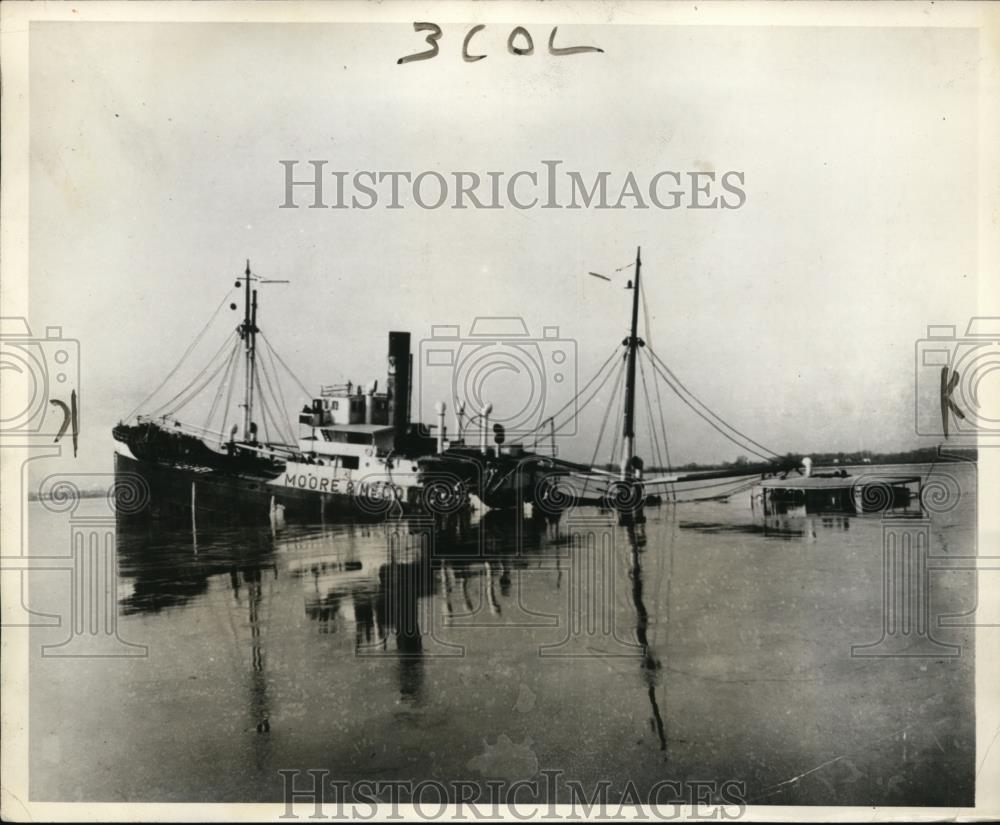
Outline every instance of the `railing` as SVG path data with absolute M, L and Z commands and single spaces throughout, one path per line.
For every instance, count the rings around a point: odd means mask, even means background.
M 157 418 L 141 415 L 136 418 L 141 423 L 149 423 L 158 425 L 170 431 L 176 431 L 188 435 L 217 442 L 220 447 L 229 442 L 229 438 L 224 434 L 194 425 L 186 424 L 165 416 Z M 264 455 L 285 457 L 297 454 L 301 451 L 294 445 L 275 444 L 260 445 L 241 441 L 234 441 L 239 449 L 253 452 Z
M 150 423 L 159 425 L 174 430 L 187 434 L 202 438 L 211 438 L 222 443 L 228 440 L 226 434 L 193 425 L 183 423 L 167 416 L 162 416 L 158 418 L 139 415 L 137 419 L 139 423 Z
M 355 386 L 351 383 L 340 385 L 322 385 L 320 389 L 320 397 L 327 397 L 349 395 L 354 387 Z

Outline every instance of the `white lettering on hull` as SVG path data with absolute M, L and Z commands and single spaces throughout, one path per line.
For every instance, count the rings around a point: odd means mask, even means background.
M 410 483 L 399 484 L 387 478 L 364 478 L 357 480 L 333 477 L 328 475 L 319 475 L 309 471 L 286 471 L 283 476 L 270 482 L 271 486 L 287 487 L 334 495 L 343 495 L 353 497 L 363 497 L 371 501 L 390 500 L 406 501 L 408 488 L 418 486 L 414 480 Z

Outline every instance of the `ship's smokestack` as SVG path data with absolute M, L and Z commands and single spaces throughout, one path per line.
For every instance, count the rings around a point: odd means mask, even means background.
M 387 390 L 389 409 L 389 420 L 394 429 L 394 440 L 397 448 L 401 446 L 409 424 L 410 370 L 410 336 L 408 332 L 390 331 L 389 336 Z

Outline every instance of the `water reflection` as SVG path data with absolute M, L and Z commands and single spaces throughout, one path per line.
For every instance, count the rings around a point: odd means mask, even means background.
M 274 596 L 267 584 L 283 576 L 301 584 L 303 612 L 320 636 L 348 638 L 357 657 L 388 655 L 396 660 L 400 701 L 416 705 L 423 699 L 424 664 L 432 596 L 438 596 L 446 622 L 517 619 L 519 594 L 515 584 L 518 572 L 536 562 L 546 529 L 546 523 L 492 512 L 474 523 L 466 516 L 441 523 L 410 516 L 382 524 L 354 523 L 244 527 L 200 519 L 198 523 L 118 517 L 116 539 L 122 588 L 121 611 L 128 615 L 183 609 L 199 598 L 211 601 L 215 581 L 226 582 L 236 614 L 227 621 L 246 627 L 251 713 L 257 732 L 269 732 L 265 646 L 268 618 Z
M 236 601 L 240 600 L 240 584 L 246 585 L 246 594 L 251 654 L 250 703 L 251 717 L 255 722 L 255 728 L 258 733 L 264 733 L 270 730 L 270 710 L 267 689 L 267 678 L 265 672 L 265 653 L 263 641 L 261 612 L 263 607 L 263 592 L 262 567 L 250 567 L 239 571 L 231 570 L 230 577 Z M 258 765 L 264 764 L 265 755 L 257 752 Z M 274 576 L 277 577 L 277 568 L 272 568 Z
M 765 538 L 789 540 L 806 538 L 808 523 L 804 526 L 802 520 L 782 517 L 766 517 L 762 523 L 741 523 L 690 521 L 684 521 L 679 524 L 681 529 L 690 530 L 711 534 L 724 533 L 741 533 L 753 535 L 759 535 Z
M 423 624 L 421 614 L 421 602 L 434 592 L 431 555 L 426 552 L 426 526 L 418 522 L 414 528 L 405 520 L 390 527 L 350 524 L 338 529 L 331 527 L 288 541 L 283 548 L 290 553 L 287 561 L 293 576 L 303 579 L 305 612 L 323 634 L 343 633 L 353 627 L 353 648 L 356 655 L 365 656 L 392 653 L 396 658 L 400 697 L 404 702 L 417 704 L 421 701 L 423 682 Z M 382 554 L 376 549 L 382 544 Z
M 573 600 L 590 605 L 608 580 L 581 575 L 571 516 L 555 519 L 492 511 L 477 519 L 466 512 L 443 521 L 411 516 L 385 523 L 272 524 L 261 528 L 197 522 L 197 543 L 193 523 L 118 521 L 117 538 L 123 614 L 132 615 L 188 610 L 200 602 L 198 622 L 220 609 L 233 634 L 241 703 L 261 741 L 254 744 L 255 757 L 264 765 L 270 754 L 269 734 L 281 715 L 274 682 L 294 680 L 300 696 L 308 679 L 336 677 L 338 689 L 378 678 L 413 718 L 441 703 L 441 687 L 429 670 L 434 657 L 457 656 L 468 645 L 490 657 L 474 678 L 490 673 L 500 657 L 534 670 L 541 648 L 557 648 L 553 641 L 572 619 Z M 699 669 L 700 661 L 678 667 L 677 644 L 669 648 L 672 608 L 683 659 L 702 636 L 724 626 L 714 614 L 701 624 L 690 624 L 699 611 L 718 600 L 718 591 L 742 581 L 749 585 L 734 609 L 748 610 L 749 622 L 768 622 L 778 590 L 770 585 L 780 577 L 759 572 L 772 554 L 757 554 L 730 583 L 728 565 L 763 547 L 833 544 L 878 539 L 876 520 L 831 513 L 788 512 L 766 516 L 711 502 L 693 510 L 672 504 L 650 509 L 649 523 L 619 526 L 613 514 L 587 511 L 581 515 L 608 533 L 621 598 L 605 607 L 619 635 L 598 641 L 619 646 L 609 670 L 623 678 L 643 730 L 643 746 L 663 755 L 689 738 L 679 706 L 692 706 L 690 685 L 679 699 L 676 678 L 668 686 L 665 674 Z M 805 581 L 815 574 L 808 553 L 783 553 L 794 571 Z M 268 659 L 277 651 L 279 659 L 304 672 L 280 673 Z M 675 551 L 682 565 L 676 595 L 673 590 Z M 488 630 L 501 627 L 519 629 L 513 637 Z M 286 642 L 308 648 L 283 655 Z M 587 652 L 590 640 L 574 639 Z
M 261 567 L 275 568 L 273 536 L 269 532 L 251 527 L 231 527 L 218 529 L 208 534 L 202 529 L 203 538 L 202 553 L 195 552 L 191 544 L 192 529 L 177 525 L 141 523 L 119 516 L 116 520 L 116 544 L 120 576 L 130 584 L 119 606 L 124 614 L 159 611 L 184 605 L 207 592 L 209 578 L 224 574 L 230 577 L 234 594 L 239 595 L 242 578 L 255 576 Z
M 141 664 L 80 692 L 40 658 L 38 679 L 53 695 L 34 720 L 80 766 L 86 753 L 100 749 L 109 716 L 104 706 L 84 708 L 78 736 L 55 729 L 50 711 L 82 695 L 106 698 L 119 713 L 130 751 L 99 753 L 138 797 L 158 773 L 169 772 L 180 799 L 209 799 L 223 786 L 244 797 L 279 799 L 278 768 L 326 767 L 339 777 L 466 777 L 470 764 L 483 766 L 481 783 L 513 763 L 560 768 L 589 787 L 607 776 L 633 779 L 645 792 L 668 773 L 679 780 L 726 776 L 747 781 L 750 791 L 781 786 L 781 801 L 870 803 L 929 798 L 938 803 L 963 801 L 975 775 L 971 659 L 894 661 L 890 672 L 851 655 L 852 646 L 878 640 L 883 628 L 883 518 L 835 513 L 762 513 L 735 499 L 650 508 L 646 524 L 619 526 L 613 514 L 586 507 L 551 521 L 490 512 L 432 525 L 413 517 L 394 524 L 274 523 L 251 528 L 189 520 L 117 524 L 123 638 L 148 644 L 151 656 Z M 932 515 L 923 526 L 935 555 L 974 555 L 974 511 L 955 509 Z M 948 571 L 932 579 L 934 614 L 960 615 L 969 607 L 967 581 Z M 786 780 L 829 760 L 831 753 L 846 755 L 867 778 L 843 785 L 833 765 L 787 785 Z M 61 781 L 65 762 L 54 748 L 33 757 L 51 786 Z M 579 522 L 608 540 L 586 565 L 578 548 Z M 935 786 L 915 766 L 939 767 L 956 791 L 924 791 Z M 891 767 L 902 776 L 900 790 L 888 791 L 875 780 Z M 917 730 L 957 730 L 954 739 L 918 740 Z M 906 728 L 904 763 L 886 754 Z M 598 614 L 591 611 L 610 582 L 615 593 Z M 192 760 L 177 742 L 189 743 L 212 758 Z M 941 629 L 940 639 L 965 644 L 954 630 Z M 587 617 L 597 616 L 598 632 L 588 631 Z M 599 626 L 606 617 L 613 623 L 613 636 Z
M 299 582 L 303 612 L 320 636 L 347 639 L 356 656 L 388 655 L 395 658 L 400 701 L 418 706 L 424 699 L 426 644 L 439 645 L 432 632 L 435 620 L 430 610 L 437 609 L 439 627 L 463 628 L 489 623 L 524 627 L 543 626 L 542 616 L 524 603 L 522 573 L 548 570 L 550 587 L 557 593 L 572 562 L 570 533 L 560 521 L 491 511 L 479 520 L 465 514 L 443 523 L 409 516 L 387 524 L 355 523 L 253 527 L 198 523 L 196 544 L 192 543 L 195 525 L 119 519 L 117 534 L 120 573 L 127 586 L 120 606 L 125 614 L 154 613 L 184 607 L 199 598 L 209 598 L 212 578 L 224 577 L 248 633 L 251 720 L 259 733 L 269 732 L 265 644 L 272 594 L 270 586 L 280 575 Z M 660 532 L 655 563 L 661 575 L 666 570 L 666 604 L 657 602 L 652 613 L 647 604 L 647 526 L 610 527 L 624 542 L 632 616 L 616 619 L 633 624 L 640 672 L 650 709 L 650 727 L 662 752 L 667 750 L 662 661 L 650 631 L 658 624 L 666 633 L 676 529 L 707 534 L 744 534 L 783 540 L 814 541 L 818 530 L 849 531 L 850 519 L 844 516 L 770 516 L 762 523 L 679 520 L 675 505 L 665 505 L 657 519 L 671 528 Z M 663 581 L 655 582 L 654 599 L 663 597 Z
M 631 555 L 630 579 L 632 583 L 632 600 L 635 607 L 636 629 L 636 637 L 642 652 L 642 673 L 647 686 L 647 692 L 651 708 L 653 725 L 660 744 L 660 750 L 667 751 L 666 732 L 656 693 L 659 682 L 661 664 L 650 644 L 648 634 L 650 619 L 644 599 L 644 590 L 642 556 L 646 546 L 646 537 L 644 524 L 629 524 L 626 529 Z

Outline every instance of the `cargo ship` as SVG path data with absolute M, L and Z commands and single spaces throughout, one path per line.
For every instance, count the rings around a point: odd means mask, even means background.
M 249 264 L 235 283 L 243 294 L 243 319 L 216 354 L 182 389 L 152 412 L 127 417 L 114 428 L 117 471 L 141 474 L 150 488 L 152 509 L 211 510 L 226 513 L 304 514 L 306 518 L 323 517 L 329 512 L 374 518 L 411 512 L 450 516 L 466 508 L 516 510 L 531 505 L 554 517 L 575 506 L 593 506 L 618 511 L 623 523 L 642 523 L 644 505 L 678 500 L 678 484 L 701 481 L 700 490 L 712 479 L 786 473 L 799 464 L 758 444 L 722 419 L 692 394 L 638 333 L 642 259 L 637 248 L 635 262 L 615 271 L 634 270 L 625 288 L 632 293 L 629 333 L 592 377 L 556 415 L 547 419 L 552 452 L 546 456 L 520 443 L 509 443 L 499 421 L 490 426 L 490 403 L 466 418 L 477 421 L 478 444 L 463 439 L 464 402 L 454 397 L 457 437 L 449 439 L 445 424 L 445 403 L 436 404 L 437 423 L 429 426 L 411 420 L 412 361 L 409 332 L 389 331 L 385 387 L 379 393 L 378 382 L 324 386 L 310 394 L 274 350 L 258 325 L 258 284 L 275 283 L 252 273 Z M 762 459 L 763 465 L 708 472 L 671 471 L 661 407 L 658 433 L 643 361 L 650 370 L 657 405 L 660 400 L 660 381 L 723 436 Z M 556 435 L 588 405 L 603 395 L 606 407 L 590 463 L 571 462 L 557 455 Z M 648 474 L 636 449 L 637 376 L 645 396 L 654 466 Z M 294 419 L 287 413 L 279 364 L 296 383 L 307 401 Z M 596 463 L 606 425 L 620 397 L 623 401 L 620 431 L 611 437 L 609 463 Z M 190 403 L 216 390 L 203 427 L 190 424 Z M 180 363 L 151 396 L 155 396 L 179 369 Z M 206 327 L 181 359 L 182 363 L 206 331 Z M 716 490 L 686 500 L 719 496 Z M 231 405 L 236 387 L 243 402 Z
M 244 275 L 236 280 L 244 295 L 244 316 L 230 340 L 194 378 L 155 413 L 131 416 L 113 428 L 116 472 L 139 474 L 149 487 L 153 511 L 206 510 L 244 516 L 248 513 L 325 515 L 328 511 L 380 518 L 392 513 L 435 509 L 451 511 L 466 505 L 468 495 L 463 478 L 439 463 L 427 467 L 424 459 L 442 450 L 441 440 L 410 420 L 412 364 L 409 332 L 389 331 L 386 384 L 381 394 L 376 381 L 365 387 L 351 383 L 321 387 L 297 415 L 297 438 L 289 438 L 290 421 L 279 412 L 286 409 L 277 372 L 283 361 L 270 347 L 258 326 L 258 282 L 273 283 L 252 273 L 248 261 Z M 224 422 L 218 429 L 194 425 L 181 416 L 195 398 L 215 390 L 215 397 L 207 420 Z M 243 389 L 239 412 L 232 404 L 235 387 Z M 242 419 L 226 432 L 231 415 Z

